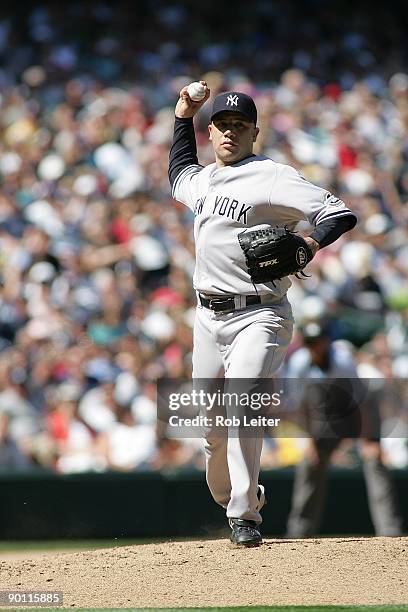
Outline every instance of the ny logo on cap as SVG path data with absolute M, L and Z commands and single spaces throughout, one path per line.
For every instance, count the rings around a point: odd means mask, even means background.
M 228 95 L 227 98 L 226 105 L 237 106 L 238 104 L 238 95 L 234 94 L 236 95 Z

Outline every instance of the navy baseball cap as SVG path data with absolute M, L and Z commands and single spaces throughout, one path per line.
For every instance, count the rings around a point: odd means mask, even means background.
M 301 328 L 303 339 L 306 343 L 313 342 L 322 338 L 329 338 L 330 334 L 329 321 L 322 321 L 320 322 L 308 322 L 305 326 Z
M 214 100 L 211 116 L 211 122 L 218 113 L 227 111 L 238 112 L 242 114 L 256 125 L 257 119 L 257 110 L 254 102 L 252 98 L 244 93 L 232 91 L 224 92 L 217 95 Z

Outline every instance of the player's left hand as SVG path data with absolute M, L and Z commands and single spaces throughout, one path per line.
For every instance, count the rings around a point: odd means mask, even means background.
M 313 256 L 314 257 L 316 253 L 319 249 L 319 244 L 317 241 L 310 237 L 305 237 L 304 239 L 308 246 Z
M 308 241 L 313 243 L 313 248 L 316 252 L 318 243 L 310 237 L 306 240 L 300 235 L 286 228 L 274 227 L 264 229 L 246 230 L 238 234 L 238 241 L 244 253 L 248 272 L 253 283 L 264 283 L 273 282 L 291 274 L 303 273 L 303 269 L 313 258 L 314 254 L 309 246 Z

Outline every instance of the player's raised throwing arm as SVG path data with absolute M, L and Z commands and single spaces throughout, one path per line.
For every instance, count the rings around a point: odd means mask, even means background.
M 169 161 L 169 179 L 173 190 L 177 178 L 184 169 L 190 166 L 198 166 L 198 162 L 196 144 L 193 121 L 193 117 L 209 97 L 210 93 L 205 81 L 200 81 L 205 89 L 204 97 L 199 101 L 195 101 L 191 99 L 188 93 L 188 88 L 184 87 L 180 92 L 180 96 L 175 109 L 175 121 L 173 142 L 171 147 Z

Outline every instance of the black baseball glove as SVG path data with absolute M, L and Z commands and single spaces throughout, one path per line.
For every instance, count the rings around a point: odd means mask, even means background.
M 300 273 L 305 276 L 301 271 L 313 257 L 313 254 L 303 237 L 285 228 L 268 228 L 264 229 L 243 232 L 238 235 L 239 243 L 245 255 L 249 274 L 254 283 L 265 283 L 280 279 L 288 275 Z

